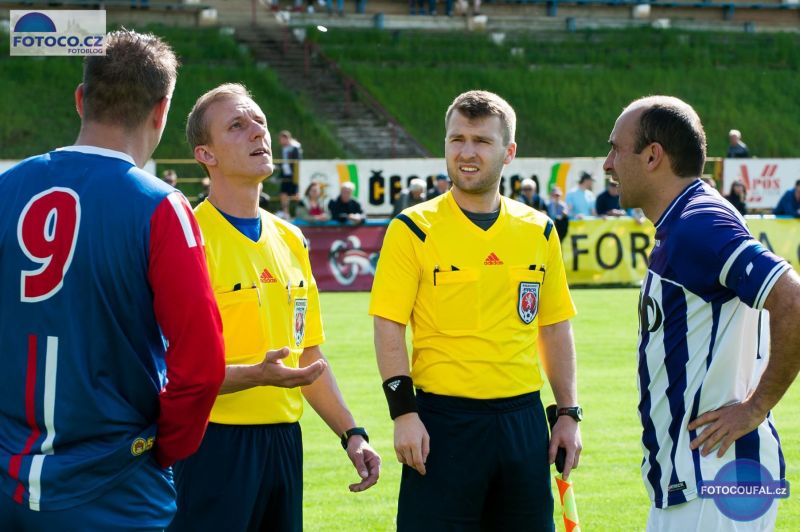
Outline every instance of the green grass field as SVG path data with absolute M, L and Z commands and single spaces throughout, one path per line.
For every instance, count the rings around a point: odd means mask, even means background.
M 573 322 L 578 354 L 579 395 L 587 420 L 581 425 L 584 448 L 580 467 L 572 476 L 582 528 L 586 531 L 631 531 L 644 530 L 649 504 L 639 473 L 640 453 L 636 382 L 637 289 L 584 289 L 572 291 L 580 315 Z M 324 293 L 322 303 L 328 341 L 323 347 L 356 420 L 368 428 L 373 445 L 384 458 L 381 479 L 375 487 L 361 494 L 351 494 L 346 487 L 357 478 L 336 437 L 308 407 L 303 420 L 305 455 L 305 529 L 312 531 L 339 531 L 350 530 L 393 531 L 400 471 L 393 449 L 393 434 L 374 359 L 371 318 L 367 315 L 368 293 Z M 787 477 L 792 484 L 800 475 L 800 418 L 791 415 L 792 408 L 800 404 L 800 392 L 796 385 L 776 408 L 775 413 L 787 462 Z M 796 530 L 800 514 L 800 503 L 792 496 L 780 504 L 777 530 Z M 544 401 L 550 401 L 552 396 L 549 390 L 544 390 Z M 558 530 L 564 530 L 558 513 L 556 521 Z

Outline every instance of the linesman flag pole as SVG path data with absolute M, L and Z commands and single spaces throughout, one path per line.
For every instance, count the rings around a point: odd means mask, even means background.
M 566 532 L 581 532 L 572 481 L 564 480 L 560 473 L 555 476 L 556 483 L 558 488 L 562 510 L 562 514 Z

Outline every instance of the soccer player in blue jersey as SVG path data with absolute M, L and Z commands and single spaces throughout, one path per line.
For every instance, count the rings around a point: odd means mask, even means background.
M 202 238 L 188 202 L 178 191 L 141 169 L 161 139 L 176 78 L 177 60 L 169 46 L 154 36 L 119 30 L 107 36 L 106 55 L 86 58 L 82 83 L 74 94 L 82 125 L 75 145 L 27 159 L 0 176 L 3 218 L 0 222 L 0 338 L 2 366 L 0 384 L 0 530 L 162 530 L 175 513 L 175 494 L 170 464 L 195 452 L 203 435 L 211 407 L 224 375 L 221 323 L 208 278 Z
M 771 411 L 795 378 L 800 365 L 800 280 L 787 262 L 764 248 L 751 234 L 739 212 L 700 180 L 706 156 L 706 138 L 699 117 L 689 105 L 674 97 L 652 96 L 632 102 L 617 119 L 609 140 L 611 148 L 604 167 L 619 184 L 622 208 L 641 208 L 656 227 L 655 244 L 641 291 L 638 354 L 639 415 L 642 423 L 643 479 L 653 504 L 648 521 L 648 531 L 705 530 L 763 531 L 774 528 L 777 505 L 749 521 L 734 521 L 722 514 L 711 498 L 698 498 L 699 483 L 713 481 L 720 470 L 735 460 L 749 459 L 763 466 L 775 480 L 785 478 L 785 463 Z

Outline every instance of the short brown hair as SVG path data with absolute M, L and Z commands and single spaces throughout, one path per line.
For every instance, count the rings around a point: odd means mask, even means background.
M 503 142 L 507 145 L 515 140 L 516 114 L 508 102 L 495 93 L 481 90 L 474 90 L 463 93 L 456 97 L 447 110 L 445 118 L 445 127 L 447 128 L 452 113 L 456 110 L 469 119 L 482 118 L 493 116 L 498 116 L 504 128 L 503 135 Z
M 205 115 L 209 107 L 215 102 L 238 96 L 242 96 L 252 99 L 252 95 L 244 85 L 236 83 L 225 83 L 205 93 L 198 98 L 195 103 L 187 118 L 186 131 L 187 141 L 193 150 L 196 146 L 210 144 L 210 135 Z
M 179 62 L 169 45 L 154 35 L 122 29 L 108 34 L 106 38 L 106 56 L 87 56 L 84 62 L 83 79 L 83 115 L 85 120 L 103 123 L 121 125 L 128 129 L 134 129 L 144 122 L 155 104 L 164 98 L 170 96 L 175 84 Z
M 651 143 L 659 143 L 670 158 L 672 172 L 679 177 L 690 178 L 702 176 L 704 168 L 707 148 L 706 137 L 700 118 L 692 107 L 678 98 L 667 96 L 651 96 L 635 101 L 632 105 L 643 105 L 645 109 L 640 116 L 638 131 L 636 132 L 634 152 L 639 153 Z

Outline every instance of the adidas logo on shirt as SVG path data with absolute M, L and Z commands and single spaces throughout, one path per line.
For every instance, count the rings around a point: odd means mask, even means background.
M 493 252 L 488 255 L 484 261 L 484 265 L 500 265 L 504 264 L 502 260 L 500 260 L 494 252 Z
M 273 283 L 277 282 L 277 279 L 271 274 L 267 268 L 265 268 L 261 274 L 260 277 L 260 281 L 263 283 Z

